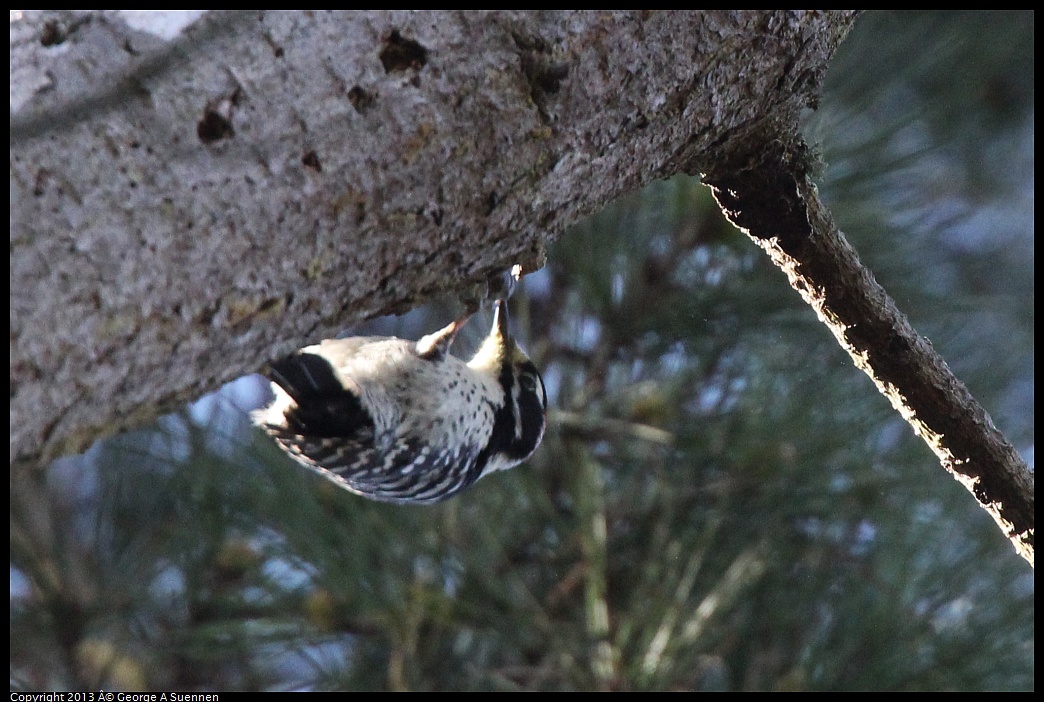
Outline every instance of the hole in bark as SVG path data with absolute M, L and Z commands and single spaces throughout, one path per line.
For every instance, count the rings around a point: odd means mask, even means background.
M 318 172 L 322 171 L 321 163 L 315 151 L 311 150 L 303 155 L 302 160 L 302 164 L 306 167 L 310 168 Z
M 46 47 L 58 45 L 66 41 L 67 35 L 63 28 L 55 21 L 46 22 L 41 31 L 40 40 L 41 45 Z
M 387 73 L 406 71 L 410 69 L 418 70 L 426 64 L 428 50 L 416 41 L 402 37 L 397 30 L 393 30 L 386 40 L 380 54 L 380 59 L 384 68 Z
M 348 98 L 350 103 L 356 111 L 361 113 L 370 108 L 375 101 L 374 96 L 357 85 L 348 90 Z
M 203 117 L 197 125 L 197 135 L 202 142 L 209 144 L 224 139 L 234 137 L 234 130 L 230 121 L 218 113 L 208 108 L 204 113 Z

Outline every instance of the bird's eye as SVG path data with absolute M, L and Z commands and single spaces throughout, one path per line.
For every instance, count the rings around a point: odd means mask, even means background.
M 520 384 L 523 389 L 529 392 L 535 391 L 536 387 L 536 380 L 534 376 L 528 373 L 520 375 Z

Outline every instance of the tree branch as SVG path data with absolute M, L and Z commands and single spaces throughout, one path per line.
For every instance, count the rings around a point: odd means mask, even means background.
M 704 173 L 727 213 L 766 249 L 861 367 L 1032 562 L 1034 482 L 1025 465 L 962 385 L 861 265 L 814 194 L 795 127 L 800 110 L 814 104 L 828 59 L 854 20 L 854 13 L 722 12 L 208 13 L 171 37 L 143 31 L 116 12 L 29 12 L 11 22 L 11 459 L 33 462 L 83 448 L 100 436 L 141 423 L 307 342 L 331 335 L 356 320 L 409 307 L 440 292 L 465 288 L 516 261 L 538 266 L 548 239 L 619 195 L 680 171 Z
M 807 173 L 807 160 L 803 145 L 787 151 L 777 143 L 776 148 L 766 150 L 744 168 L 733 167 L 705 178 L 726 215 L 767 253 L 852 358 L 933 451 L 952 476 L 968 488 L 1028 562 L 1034 561 L 1034 480 L 1027 466 L 961 381 L 956 378 L 928 340 L 918 335 L 893 301 L 860 261 L 834 222 Z
M 401 311 L 442 292 L 462 289 L 515 262 L 538 266 L 546 240 L 611 200 L 690 164 L 711 167 L 738 134 L 782 132 L 815 97 L 829 57 L 854 20 L 854 13 L 783 11 L 631 12 L 210 12 L 172 36 L 137 29 L 123 12 L 29 12 L 11 19 L 11 459 L 33 462 L 82 449 L 101 436 L 138 424 L 262 366 L 263 362 L 377 314 Z

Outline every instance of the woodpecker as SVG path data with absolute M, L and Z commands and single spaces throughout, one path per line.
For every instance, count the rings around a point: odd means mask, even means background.
M 254 413 L 254 419 L 291 457 L 356 494 L 374 500 L 404 504 L 431 504 L 450 498 L 488 474 L 518 465 L 532 455 L 545 433 L 547 396 L 540 373 L 509 333 L 506 298 L 495 301 L 493 327 L 472 359 L 466 363 L 448 353 L 453 340 L 472 315 L 467 313 L 444 328 L 415 342 L 393 337 L 357 337 L 327 340 L 300 350 L 269 366 L 268 373 L 276 399 L 270 406 Z

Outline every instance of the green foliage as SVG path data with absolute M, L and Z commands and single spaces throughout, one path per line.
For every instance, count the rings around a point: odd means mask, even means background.
M 432 508 L 368 503 L 291 464 L 249 424 L 242 408 L 256 386 L 248 379 L 145 432 L 101 443 L 84 456 L 57 462 L 44 475 L 12 476 L 11 684 L 13 689 L 293 689 L 968 690 L 1033 689 L 1033 572 L 857 370 L 757 248 L 723 221 L 704 187 L 680 177 L 624 199 L 567 233 L 512 302 L 514 320 L 545 376 L 553 408 L 546 442 L 528 465 L 484 480 L 464 496 Z M 850 239 L 879 279 L 994 414 L 1001 428 L 1032 459 L 1032 79 L 1032 14 L 866 15 L 838 55 L 816 122 L 809 125 L 828 163 L 822 188 Z

